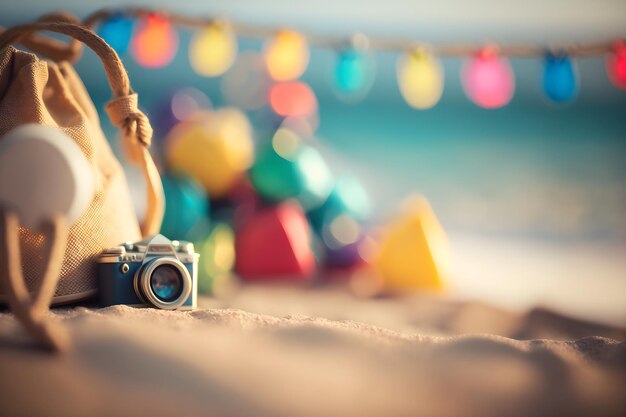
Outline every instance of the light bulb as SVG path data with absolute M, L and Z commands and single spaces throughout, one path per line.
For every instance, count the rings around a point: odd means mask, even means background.
M 119 55 L 123 55 L 128 49 L 132 34 L 134 23 L 134 19 L 123 15 L 122 13 L 115 13 L 102 22 L 98 29 L 98 35 L 104 39 Z
M 278 83 L 271 87 L 269 94 L 269 101 L 272 109 L 279 115 L 284 117 L 293 116 L 309 116 L 317 111 L 317 100 L 313 91 L 310 86 L 302 82 L 295 81 L 291 82 Z
M 461 81 L 466 94 L 473 102 L 482 107 L 491 109 L 501 107 L 507 104 L 512 98 L 514 91 L 515 83 L 513 71 L 509 62 L 506 58 L 499 57 L 495 49 L 490 47 L 484 49 L 469 61 L 464 64 L 461 74 Z
M 281 30 L 274 38 L 270 40 L 265 49 L 265 59 L 269 75 L 275 80 L 280 81 L 289 81 L 300 77 L 307 67 L 309 60 L 309 49 L 305 37 L 297 32 L 286 30 Z
M 234 61 L 237 53 L 237 41 L 230 25 L 222 22 L 216 22 L 195 34 L 190 44 L 189 55 L 191 65 L 195 72 L 201 75 L 209 77 L 215 77 L 221 75 L 230 68 Z
M 140 21 L 137 26 L 131 45 L 131 52 L 134 58 L 140 65 L 150 68 L 157 68 L 162 67 L 170 63 L 175 56 L 178 48 L 178 34 L 166 17 L 158 14 L 150 14 Z
M 621 89 L 626 89 L 626 42 L 621 40 L 615 42 L 612 53 L 608 54 L 606 58 L 606 66 L 607 72 L 612 83 L 617 87 Z
M 545 92 L 549 99 L 557 103 L 561 103 L 569 101 L 575 98 L 578 92 L 577 76 L 572 62 L 568 56 L 564 55 L 556 55 L 551 53 L 546 56 L 545 61 L 544 77 L 543 79 Z
M 373 83 L 374 77 L 374 61 L 368 50 L 369 41 L 364 35 L 358 34 L 351 39 L 350 46 L 339 51 L 337 55 L 337 63 L 334 69 L 333 80 L 334 91 L 339 98 L 345 101 L 351 102 L 355 102 L 365 97 L 369 91 Z
M 417 109 L 427 109 L 432 107 L 437 104 L 441 97 L 443 91 L 444 81 L 443 67 L 437 58 L 427 53 L 420 48 L 410 53 L 400 57 L 397 67 L 397 77 L 400 91 L 403 97 L 410 106 Z

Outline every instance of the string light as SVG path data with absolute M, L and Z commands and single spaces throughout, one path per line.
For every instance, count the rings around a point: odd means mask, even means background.
M 397 70 L 397 78 L 400 91 L 406 102 L 412 107 L 418 109 L 427 109 L 433 107 L 440 99 L 443 91 L 444 81 L 443 68 L 439 60 L 427 53 L 422 49 L 417 49 L 400 57 L 398 61 Z
M 167 18 L 159 14 L 153 13 L 146 16 L 138 22 L 136 30 L 132 40 L 131 51 L 133 57 L 140 65 L 150 68 L 157 68 L 162 67 L 170 63 L 175 56 L 178 48 L 178 36 L 177 32 Z
M 615 86 L 622 89 L 626 89 L 626 42 L 621 40 L 614 43 L 612 51 L 606 56 L 606 68 L 610 79 Z
M 557 103 L 562 103 L 570 101 L 576 97 L 578 90 L 577 76 L 572 62 L 567 55 L 558 55 L 550 53 L 546 55 L 543 83 L 544 81 L 544 90 L 549 99 Z
M 331 36 L 325 36 L 244 24 L 230 24 L 220 28 L 222 32 L 210 31 L 217 28 L 215 19 L 159 12 L 143 8 L 123 8 L 118 10 L 106 9 L 97 11 L 82 21 L 85 27 L 101 26 L 99 32 L 119 53 L 123 53 L 127 45 L 126 39 L 135 18 L 139 20 L 131 44 L 132 56 L 143 66 L 155 68 L 169 64 L 175 55 L 178 44 L 178 36 L 171 24 L 199 29 L 190 51 L 192 65 L 199 74 L 210 76 L 222 75 L 233 63 L 236 53 L 236 39 L 234 33 L 244 38 L 269 39 L 264 49 L 263 61 L 269 76 L 276 81 L 292 81 L 301 76 L 309 63 L 309 45 L 340 50 L 333 80 L 335 91 L 341 99 L 366 96 L 370 84 L 363 75 L 368 64 L 364 53 L 356 48 L 343 49 L 343 41 Z M 469 56 L 473 57 L 463 66 L 461 77 L 464 90 L 470 99 L 480 106 L 492 109 L 506 105 L 514 94 L 515 82 L 512 69 L 507 57 L 533 58 L 545 56 L 546 46 L 515 44 L 484 48 L 476 55 L 476 46 L 469 44 L 430 45 L 428 59 L 415 53 L 400 58 L 397 69 L 399 88 L 408 104 L 419 109 L 432 107 L 440 100 L 443 83 L 441 66 L 435 56 L 454 57 Z M 549 98 L 558 103 L 575 98 L 578 90 L 576 73 L 571 61 L 577 58 L 605 56 L 607 72 L 612 83 L 619 88 L 626 89 L 626 45 L 623 39 L 616 42 L 605 42 L 582 44 L 551 45 L 550 50 L 558 50 L 568 57 L 565 61 L 546 61 L 544 76 L 544 88 Z M 370 50 L 393 51 L 406 51 L 415 47 L 415 39 L 367 38 Z M 259 80 L 264 86 L 242 107 L 250 109 L 261 107 L 267 94 L 259 94 L 268 85 Z M 223 83 L 222 88 L 226 96 L 240 94 L 229 94 L 236 88 L 225 88 Z M 565 79 L 556 82 L 556 73 L 564 74 Z M 237 84 L 237 77 L 233 77 L 231 85 Z M 212 48 L 201 46 L 210 43 Z M 238 99 L 231 101 L 237 104 Z
M 134 19 L 119 12 L 112 15 L 102 22 L 98 29 L 98 34 L 120 55 L 125 54 L 128 49 L 132 35 L 134 24 Z
M 267 44 L 265 50 L 265 56 L 268 72 L 273 79 L 277 81 L 289 81 L 300 77 L 307 67 L 309 60 L 309 51 L 307 42 L 304 36 L 297 32 L 288 30 L 281 30 Z
M 351 38 L 350 45 L 346 48 L 342 48 L 337 54 L 337 61 L 333 76 L 333 85 L 336 95 L 341 99 L 348 102 L 355 102 L 364 98 L 369 91 L 373 83 L 375 66 L 374 61 L 368 50 L 369 41 L 363 34 L 357 34 Z
M 465 63 L 462 69 L 461 78 L 463 87 L 467 95 L 473 102 L 482 107 L 490 109 L 498 108 L 507 104 L 513 96 L 515 83 L 512 69 L 510 63 L 506 58 L 499 56 L 495 47 L 490 46 L 483 49 L 470 60 Z
M 190 45 L 189 55 L 191 66 L 198 74 L 209 77 L 215 77 L 221 75 L 230 68 L 234 61 L 237 53 L 237 42 L 236 37 L 230 26 L 224 22 L 216 22 L 195 33 Z

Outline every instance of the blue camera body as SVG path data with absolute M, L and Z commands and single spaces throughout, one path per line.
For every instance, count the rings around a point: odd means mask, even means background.
M 104 251 L 98 259 L 98 276 L 99 300 L 102 307 L 121 304 L 134 305 L 148 305 L 164 309 L 176 309 L 189 310 L 197 307 L 197 269 L 199 255 L 194 252 L 193 243 L 172 241 L 161 235 L 156 235 L 139 242 L 125 244 Z

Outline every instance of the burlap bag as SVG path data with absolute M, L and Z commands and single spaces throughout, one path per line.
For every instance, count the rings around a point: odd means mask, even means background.
M 7 300 L 15 314 L 31 332 L 47 345 L 59 349 L 66 345 L 61 335 L 46 320 L 49 303 L 67 303 L 89 298 L 97 292 L 95 258 L 103 250 L 127 241 L 135 241 L 146 235 L 158 232 L 163 212 L 163 193 L 158 172 L 148 151 L 152 130 L 146 116 L 137 108 L 137 96 L 132 90 L 125 70 L 117 54 L 99 37 L 90 30 L 66 21 L 46 21 L 13 27 L 0 34 L 0 137 L 13 128 L 26 123 L 36 123 L 60 129 L 77 143 L 92 167 L 95 181 L 95 196 L 85 213 L 72 225 L 65 226 L 62 218 L 51 219 L 40 234 L 18 226 L 18 214 L 2 207 L 2 229 L 0 233 L 0 280 L 3 284 L 0 296 Z M 103 63 L 113 95 L 106 107 L 111 122 L 120 129 L 126 154 L 144 173 L 147 184 L 148 211 L 141 230 L 133 209 L 125 176 L 101 129 L 97 112 L 83 84 L 68 61 L 54 62 L 41 60 L 36 55 L 15 49 L 12 44 L 21 43 L 52 59 L 63 59 L 67 57 L 59 47 L 49 47 L 59 41 L 43 41 L 37 31 L 49 31 L 67 35 L 85 44 L 95 52 Z

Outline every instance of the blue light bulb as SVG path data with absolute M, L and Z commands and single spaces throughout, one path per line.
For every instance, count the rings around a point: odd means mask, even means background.
M 564 55 L 556 55 L 549 53 L 545 59 L 544 82 L 544 89 L 548 98 L 557 103 L 564 103 L 572 100 L 578 95 L 578 86 L 576 73 L 572 62 L 568 56 Z
M 130 43 L 134 25 L 134 19 L 119 13 L 121 14 L 115 14 L 106 19 L 100 26 L 98 30 L 99 36 L 103 38 L 119 55 L 123 55 L 127 50 Z
M 338 52 L 337 63 L 334 73 L 334 84 L 336 94 L 341 98 L 353 101 L 361 99 L 368 93 L 373 81 L 373 63 L 370 57 L 366 51 L 351 48 Z

